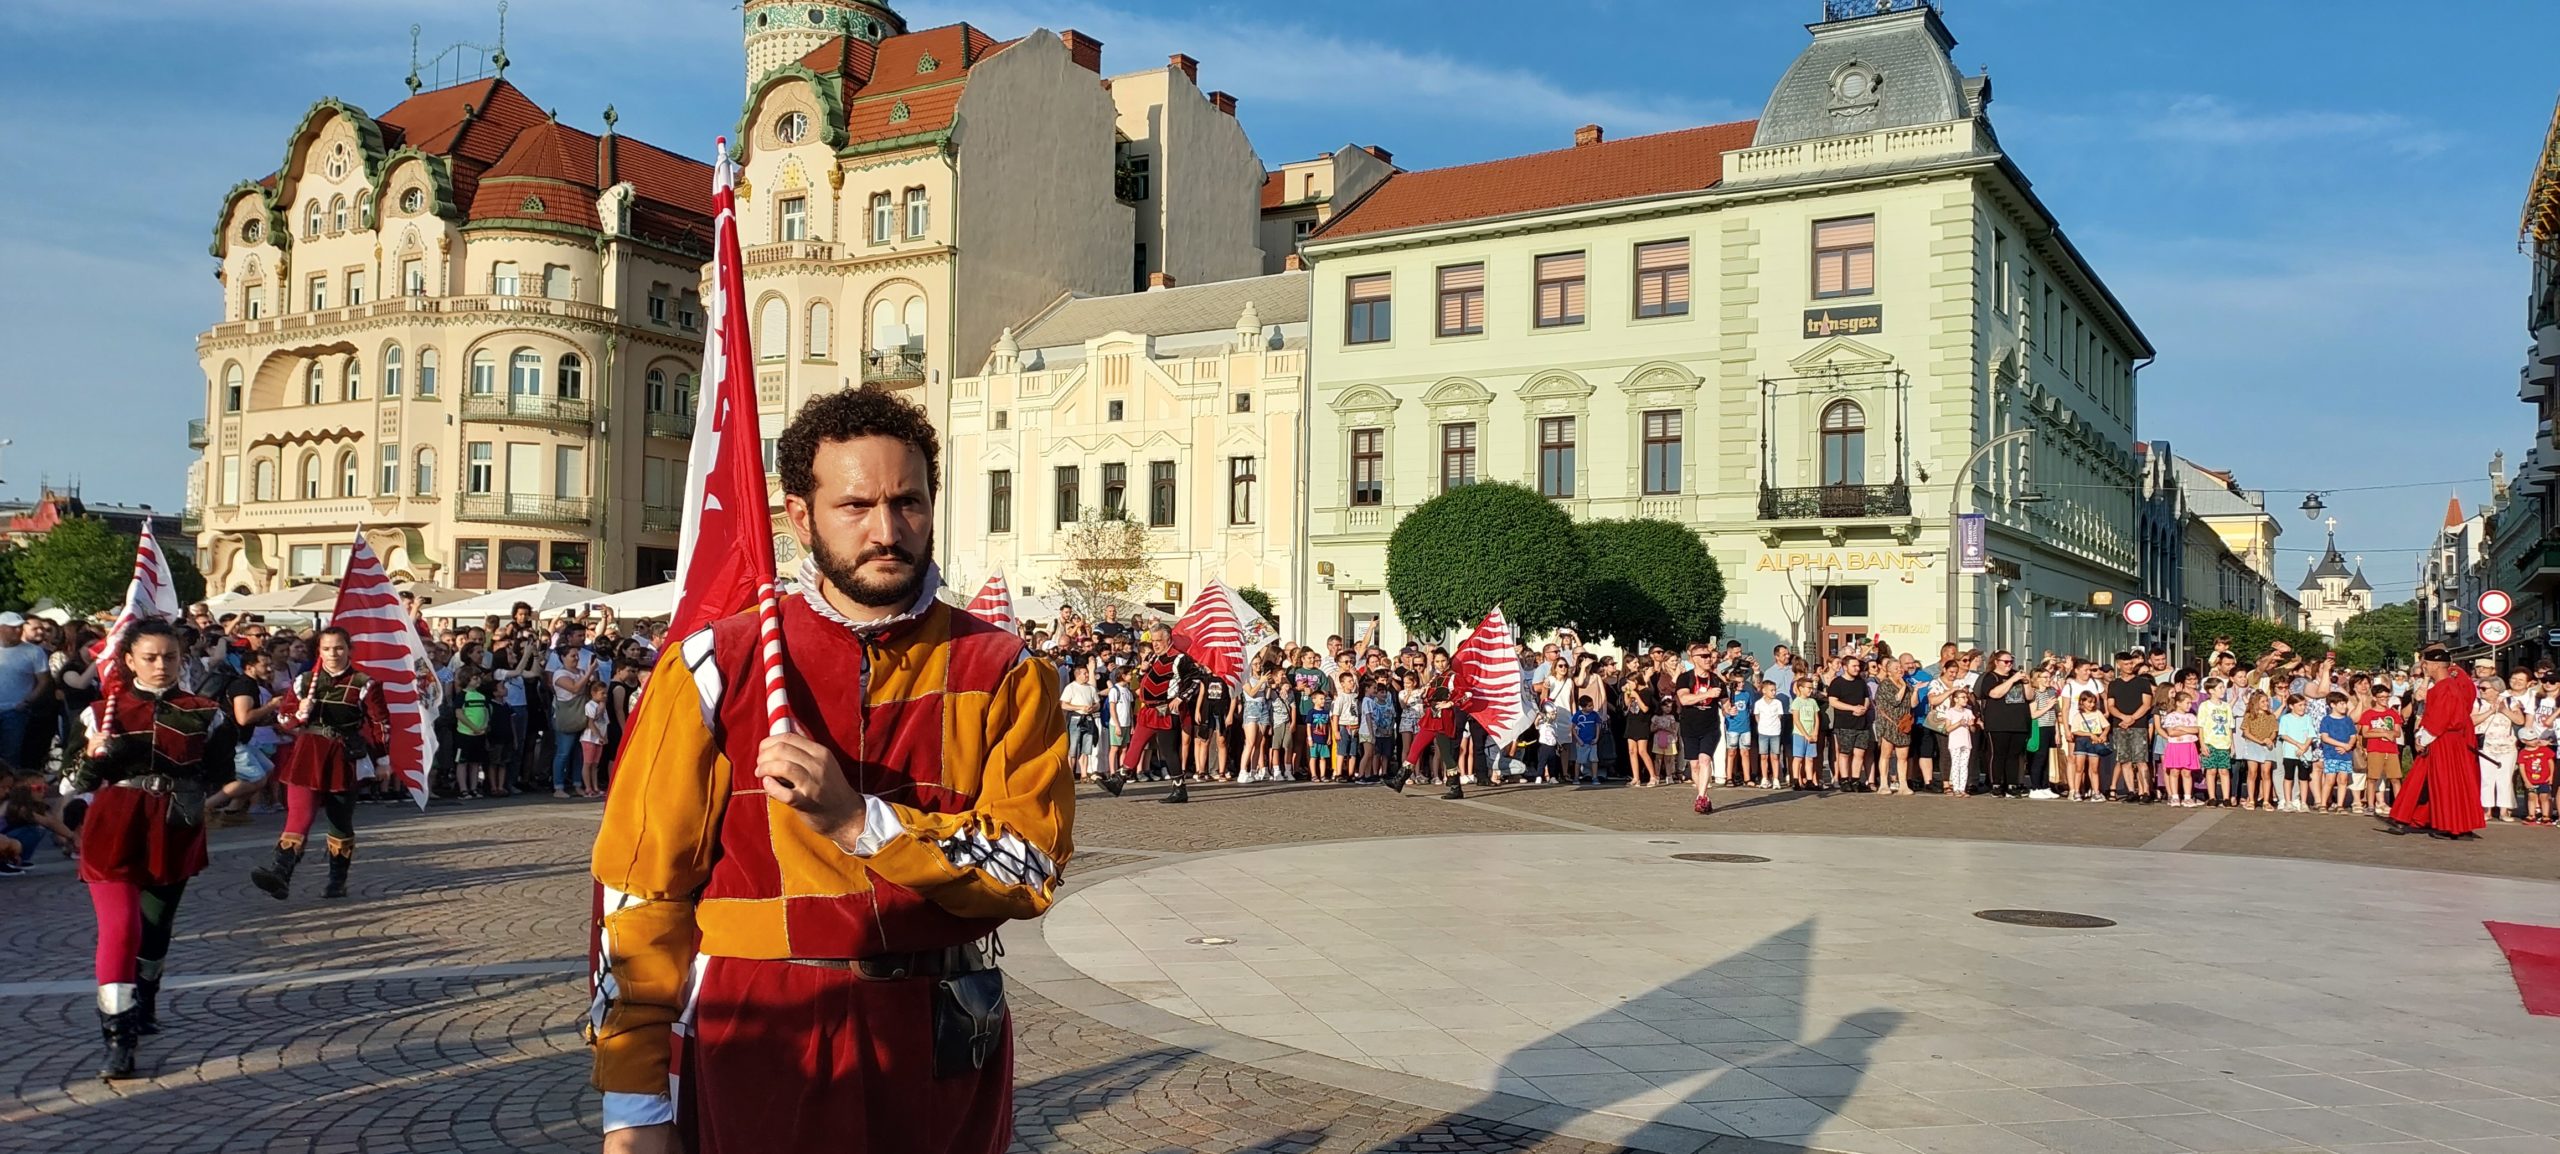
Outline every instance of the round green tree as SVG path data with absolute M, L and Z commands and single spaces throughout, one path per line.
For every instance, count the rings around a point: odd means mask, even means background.
M 1268 622 L 1276 622 L 1276 612 L 1272 598 L 1268 593 L 1257 587 L 1247 586 L 1236 590 L 1240 599 L 1262 616 Z
M 1721 631 L 1725 591 L 1715 559 L 1695 532 L 1677 523 L 1655 519 L 1601 520 L 1578 526 L 1589 582 L 1578 620 L 1590 633 L 1610 638 L 1624 649 L 1640 642 L 1672 649 L 1707 640 Z
M 1502 483 L 1481 483 L 1454 488 L 1414 508 L 1395 528 L 1388 545 L 1387 590 L 1402 623 L 1414 634 L 1429 636 L 1472 627 L 1486 611 L 1498 603 L 1522 636 L 1537 635 L 1569 622 L 1584 600 L 1584 563 L 1569 516 L 1558 505 L 1528 488 Z
M 49 601 L 75 614 L 84 615 L 119 606 L 131 578 L 136 541 L 113 532 L 103 521 L 86 517 L 66 519 L 22 547 L 17 567 L 23 595 L 31 602 Z

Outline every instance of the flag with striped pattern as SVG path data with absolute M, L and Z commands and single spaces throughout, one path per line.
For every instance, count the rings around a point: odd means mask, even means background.
M 1273 630 L 1255 609 L 1220 581 L 1212 577 L 1171 629 L 1172 647 L 1229 684 L 1240 688 L 1245 678 L 1250 654 L 1268 640 Z
M 966 612 L 986 622 L 1016 633 L 1021 631 L 1004 574 L 1000 570 L 990 575 L 979 591 L 964 607 Z
M 429 774 L 435 759 L 434 698 L 440 687 L 411 617 L 402 609 L 396 589 L 360 532 L 340 584 L 330 624 L 346 630 L 351 641 L 352 665 L 373 680 L 388 709 L 392 732 L 387 750 L 376 752 L 381 768 L 393 774 L 423 811 L 429 802 Z
M 1498 746 L 1507 746 L 1529 727 L 1523 701 L 1523 678 L 1517 635 L 1497 604 L 1452 652 L 1452 702 L 1484 728 Z
M 139 621 L 149 619 L 175 621 L 181 615 L 168 565 L 156 541 L 150 516 L 143 517 L 131 579 L 124 602 L 96 656 L 96 668 L 101 671 L 102 695 L 111 700 L 118 697 L 130 678 L 120 659 L 129 631 Z M 106 715 L 111 718 L 117 715 L 111 705 Z

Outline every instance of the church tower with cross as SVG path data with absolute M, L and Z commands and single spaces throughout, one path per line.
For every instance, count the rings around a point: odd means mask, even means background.
M 2310 566 L 2297 591 L 2307 625 L 2312 630 L 2334 641 L 2345 622 L 2373 608 L 2374 589 L 2362 572 L 2360 557 L 2352 567 L 2335 545 L 2336 518 L 2327 520 L 2328 538 L 2322 557 Z

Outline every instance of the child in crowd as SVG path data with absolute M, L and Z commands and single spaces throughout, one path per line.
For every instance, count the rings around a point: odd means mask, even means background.
M 1946 703 L 1938 712 L 1946 740 L 1949 790 L 1953 795 L 1961 796 L 1967 793 L 1970 777 L 1970 764 L 1974 741 L 1975 713 L 1972 707 L 1974 698 L 1970 690 L 1958 689 L 1947 695 Z
M 456 676 L 459 688 L 455 716 L 457 747 L 458 785 L 464 798 L 477 799 L 499 793 L 497 775 L 488 773 L 489 753 L 489 731 L 496 702 L 488 689 L 489 673 L 476 666 L 464 665 Z
M 1361 711 L 1362 765 L 1361 776 L 1364 781 L 1382 781 L 1388 773 L 1397 721 L 1396 701 L 1388 679 L 1382 676 L 1372 681 Z
M 2366 783 L 2364 811 L 2377 816 L 2388 812 L 2397 783 L 2405 776 L 2401 761 L 2401 722 L 2399 713 L 2391 708 L 2387 696 L 2373 699 L 2364 713 L 2357 718 L 2360 744 L 2357 761 Z
M 1787 752 L 1787 704 L 1778 694 L 1774 680 L 1761 680 L 1752 705 L 1757 761 L 1746 775 L 1748 782 L 1756 785 L 1771 781 Z
M 2278 750 L 2279 719 L 2271 707 L 2269 695 L 2262 690 L 2252 690 L 2248 695 L 2235 742 L 2235 759 L 2241 763 L 2246 775 L 2244 808 L 2255 810 L 2275 807 L 2273 771 L 2279 759 Z
M 1819 786 L 1819 766 L 1821 712 L 1820 703 L 1812 693 L 1798 693 L 1788 703 L 1792 726 L 1792 783 L 1796 789 L 1813 789 Z
M 2298 692 L 2287 695 L 2285 714 L 2279 719 L 2278 746 L 2283 766 L 2279 789 L 2279 809 L 2286 812 L 2309 812 L 2306 797 L 2313 765 L 2317 760 L 2318 723 L 2310 714 L 2307 698 Z
M 1659 699 L 1650 720 L 1651 759 L 1657 766 L 1675 764 L 1678 759 L 1678 707 L 1676 699 L 1671 694 L 1664 694 Z
M 2198 743 L 2200 732 L 2197 715 L 2193 712 L 2194 696 L 2189 690 L 2177 689 L 2170 694 L 2168 711 L 2160 717 L 2159 731 L 2163 739 L 2161 754 L 2161 772 L 2169 806 L 2182 808 L 2193 807 L 2196 803 L 2192 793 L 2195 774 L 2201 764 Z
M 595 681 L 588 686 L 582 710 L 586 723 L 579 740 L 582 769 L 581 778 L 581 797 L 592 799 L 605 796 L 599 778 L 609 725 L 606 703 L 609 687 L 609 682 Z
M 2529 800 L 2525 824 L 2554 825 L 2555 785 L 2555 759 L 2551 729 L 2536 725 L 2522 728 L 2518 733 L 2523 742 L 2519 752 L 2519 770 Z
M 1319 683 L 1309 699 L 1307 763 L 1311 781 L 1330 781 L 1334 777 L 1331 696 Z
M 1578 708 L 1572 713 L 1570 721 L 1574 750 L 1576 777 L 1596 777 L 1598 773 L 1598 747 L 1602 718 L 1592 697 L 1585 695 L 1578 699 Z M 1638 785 L 1650 786 L 1659 782 L 1637 782 Z
M 2202 768 L 2204 772 L 2206 799 L 2211 806 L 2224 807 L 2235 804 L 2232 786 L 2232 767 L 2237 718 L 2228 688 L 2220 677 L 2205 681 L 2206 696 L 2197 708 Z
M 2105 801 L 2105 783 L 2101 776 L 2103 759 L 2108 753 L 2108 721 L 2097 692 L 2083 691 L 2078 696 L 2075 709 L 2072 713 L 2072 745 L 2066 783 L 2066 797 L 2087 802 Z
M 1750 771 L 1752 710 L 1755 700 L 1747 685 L 1738 678 L 1729 678 L 1720 708 L 1723 719 L 1723 739 L 1718 749 L 1713 775 L 1713 785 L 1723 786 L 1736 779 L 1731 771 L 1736 767 L 1746 774 Z
M 2349 714 L 2348 699 L 2344 693 L 2332 692 L 2327 699 L 2327 714 L 2320 721 L 2320 743 L 2321 771 L 2314 788 L 2316 808 L 2321 812 L 2342 813 L 2348 810 L 2349 776 L 2353 773 L 2358 729 L 2356 721 Z

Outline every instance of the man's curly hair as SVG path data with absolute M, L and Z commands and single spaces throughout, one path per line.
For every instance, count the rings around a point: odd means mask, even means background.
M 809 401 L 783 432 L 777 444 L 777 464 L 785 493 L 807 499 L 814 493 L 813 457 L 820 445 L 868 436 L 888 436 L 905 442 L 923 454 L 928 474 L 928 494 L 939 497 L 939 438 L 924 408 L 878 386 L 862 386 L 820 395 Z

